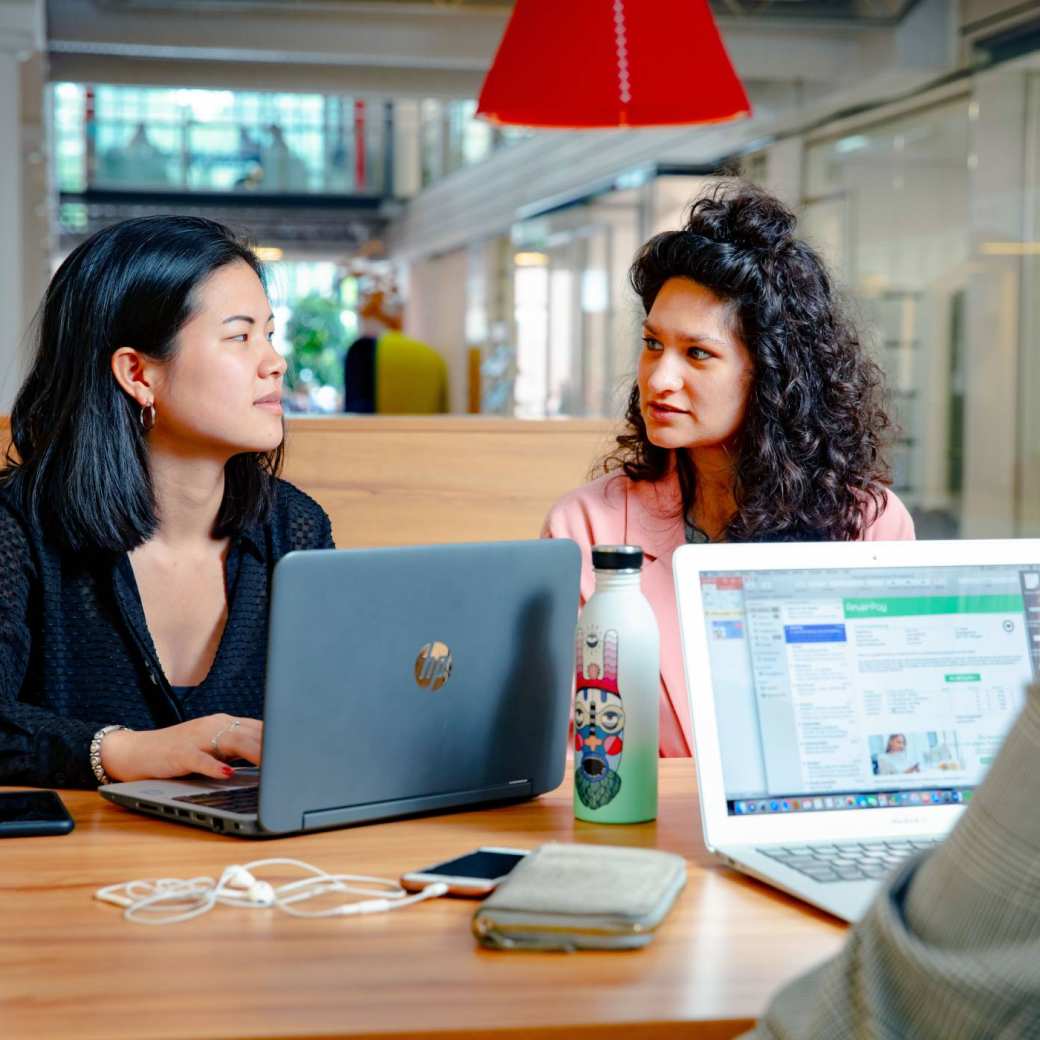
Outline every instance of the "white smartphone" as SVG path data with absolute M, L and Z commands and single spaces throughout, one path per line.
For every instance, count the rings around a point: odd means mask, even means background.
M 435 882 L 442 882 L 448 885 L 448 894 L 467 897 L 482 897 L 488 895 L 527 854 L 529 850 L 494 847 L 482 847 L 466 855 L 420 870 L 404 873 L 400 879 L 402 887 L 410 891 L 418 891 Z

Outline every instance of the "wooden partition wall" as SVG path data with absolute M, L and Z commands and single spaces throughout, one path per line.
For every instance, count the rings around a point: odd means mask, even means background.
M 410 417 L 372 417 L 295 417 L 288 420 L 284 476 L 317 500 L 330 515 L 337 544 L 342 547 L 384 546 L 459 541 L 505 540 L 537 537 L 547 508 L 564 492 L 584 482 L 592 465 L 609 448 L 614 425 L 604 420 L 525 421 L 474 416 Z M 6 449 L 8 429 L 6 418 L 0 420 L 0 444 Z
M 346 419 L 304 418 L 290 420 L 286 446 L 285 476 L 319 501 L 331 515 L 337 544 L 346 547 L 537 537 L 547 509 L 562 493 L 584 482 L 591 466 L 609 444 L 610 424 L 602 421 L 578 420 L 535 422 L 463 416 L 428 418 L 362 417 Z

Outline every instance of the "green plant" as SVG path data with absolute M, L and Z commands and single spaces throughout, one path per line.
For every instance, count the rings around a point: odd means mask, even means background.
M 336 300 L 312 293 L 298 301 L 293 308 L 286 331 L 290 349 L 287 356 L 288 367 L 285 378 L 288 389 L 309 388 L 323 385 L 342 390 L 344 383 L 343 362 L 347 346 L 347 334 L 341 318 L 342 308 Z

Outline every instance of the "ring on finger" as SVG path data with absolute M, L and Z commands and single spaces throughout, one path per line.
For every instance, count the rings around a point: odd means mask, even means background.
M 219 742 L 221 737 L 226 733 L 240 727 L 240 720 L 234 719 L 217 732 L 211 740 L 211 744 L 215 753 L 219 753 Z

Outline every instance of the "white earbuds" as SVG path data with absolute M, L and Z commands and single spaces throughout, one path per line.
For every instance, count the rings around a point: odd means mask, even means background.
M 255 883 L 255 878 L 244 866 L 233 864 L 225 869 L 224 873 L 224 877 L 228 886 L 238 888 L 247 888 Z
M 228 889 L 244 890 L 241 900 L 246 904 L 262 907 L 269 907 L 276 904 L 276 896 L 274 888 L 268 882 L 256 879 L 245 867 L 238 865 L 232 865 L 226 869 L 220 882 Z M 235 898 L 236 893 L 228 892 L 228 896 Z
M 125 919 L 138 923 L 157 925 L 181 922 L 206 913 L 219 903 L 227 906 L 250 909 L 275 908 L 293 916 L 312 918 L 378 913 L 402 908 L 446 893 L 449 886 L 440 882 L 426 886 L 420 893 L 410 894 L 392 879 L 347 874 L 329 874 L 320 868 L 295 859 L 272 858 L 228 866 L 217 881 L 210 878 L 139 880 L 108 886 L 97 891 L 94 898 L 122 907 Z M 288 867 L 304 871 L 304 877 L 277 885 L 255 877 L 251 870 L 271 866 Z M 328 907 L 308 911 L 297 905 L 329 893 L 368 897 Z

